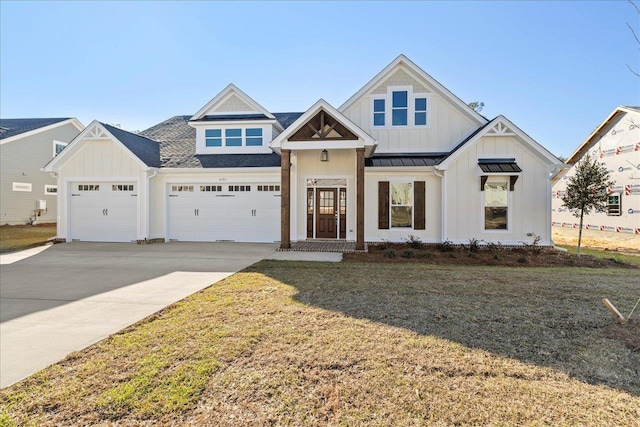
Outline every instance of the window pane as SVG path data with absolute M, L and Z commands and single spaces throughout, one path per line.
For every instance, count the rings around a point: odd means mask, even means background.
M 488 206 L 498 207 L 507 206 L 507 182 L 494 182 L 492 183 L 485 183 L 485 205 Z
M 416 98 L 415 101 L 415 110 L 418 111 L 426 111 L 427 109 L 427 105 L 426 98 Z
M 221 133 L 221 129 L 208 129 L 206 130 L 205 131 L 205 135 L 207 138 L 211 137 L 215 138 L 215 137 L 219 138 L 222 136 Z
M 226 146 L 242 146 L 242 138 L 227 138 L 226 141 Z
M 507 207 L 485 207 L 485 229 L 490 230 L 494 230 L 507 229 Z
M 383 99 L 377 99 L 375 100 L 374 101 L 374 112 L 384 112 L 385 110 L 385 100 Z
M 249 137 L 262 137 L 262 129 L 260 128 L 248 128 L 246 131 L 246 136 Z
M 415 125 L 417 126 L 424 125 L 428 124 L 426 122 L 426 112 L 419 112 L 415 113 Z
M 397 110 L 393 110 L 392 117 L 392 124 L 395 125 L 407 125 L 407 110 L 405 109 L 401 109 Z
M 404 108 L 408 107 L 407 98 L 407 91 L 401 91 L 395 92 L 395 90 L 392 94 L 392 107 L 395 108 Z
M 412 205 L 412 194 L 413 196 L 412 187 L 412 183 L 393 183 L 391 186 L 391 201 L 392 205 Z
M 225 132 L 225 136 L 228 137 L 241 137 L 242 135 L 242 130 L 240 129 L 226 129 Z
M 385 124 L 385 114 L 383 113 L 375 113 L 374 116 L 374 126 L 384 126 Z
M 55 149 L 55 151 L 56 155 L 60 153 L 65 147 L 65 145 L 60 144 L 56 144 Z
M 391 206 L 391 227 L 412 227 L 412 207 L 408 206 Z
M 222 146 L 222 139 L 220 138 L 206 138 L 205 143 L 206 146 L 209 147 L 218 147 Z
M 260 137 L 256 138 L 247 138 L 246 141 L 246 145 L 249 146 L 262 146 L 262 138 Z

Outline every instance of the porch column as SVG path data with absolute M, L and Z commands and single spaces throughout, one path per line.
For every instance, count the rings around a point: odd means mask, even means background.
M 356 203 L 357 204 L 356 209 L 356 250 L 364 250 L 365 219 L 365 203 L 364 166 L 364 148 L 356 148 L 356 169 L 357 181 L 356 190 L 357 194 Z
M 291 247 L 290 240 L 290 193 L 291 189 L 290 182 L 290 156 L 291 150 L 283 150 L 281 152 L 281 243 L 280 247 L 283 249 L 288 249 Z

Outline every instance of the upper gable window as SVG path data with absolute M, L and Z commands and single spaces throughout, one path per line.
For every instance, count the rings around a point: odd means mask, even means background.
M 53 149 L 53 153 L 54 157 L 58 155 L 68 144 L 68 143 L 58 141 L 54 140 L 53 143 L 54 148 Z
M 264 136 L 264 132 L 263 128 L 221 128 L 217 129 L 205 129 L 205 147 L 258 147 L 263 147 Z
M 421 94 L 413 94 L 413 87 L 396 87 L 394 88 L 389 88 L 389 92 L 385 95 L 377 95 L 373 97 L 372 111 L 373 115 L 372 119 L 373 127 L 413 127 L 428 126 L 428 120 L 427 97 Z M 385 108 L 391 104 L 391 109 Z
M 260 128 L 249 128 L 247 129 L 246 130 L 246 145 L 249 146 L 262 146 L 263 141 L 262 138 L 262 129 Z

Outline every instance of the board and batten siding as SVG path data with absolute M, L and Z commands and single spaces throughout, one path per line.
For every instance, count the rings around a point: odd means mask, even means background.
M 45 200 L 47 205 L 47 211 L 37 218 L 37 222 L 46 223 L 56 222 L 57 216 L 57 196 L 53 194 L 45 194 L 45 185 L 56 185 L 56 179 L 49 173 L 40 171 L 52 158 L 54 154 L 54 140 L 56 141 L 68 143 L 79 134 L 79 130 L 73 124 L 69 123 L 64 125 L 28 136 L 0 145 L 0 171 L 1 175 L 0 186 L 0 224 L 20 225 L 29 223 L 36 207 L 37 200 Z M 30 183 L 32 188 L 31 192 L 23 192 L 13 191 L 13 182 Z
M 375 153 L 438 152 L 449 152 L 461 141 L 475 130 L 479 125 L 457 107 L 433 90 L 424 88 L 420 83 L 404 72 L 405 76 L 402 80 L 402 85 L 413 85 L 414 90 L 426 90 L 425 94 L 428 102 L 428 127 L 388 127 L 378 128 L 372 126 L 372 97 L 376 94 L 386 94 L 387 87 L 398 83 L 393 75 L 369 94 L 362 97 L 342 113 L 379 142 Z M 386 108 L 391 108 L 389 104 Z
M 291 173 L 291 181 L 292 185 L 291 192 L 291 240 L 303 241 L 307 238 L 306 221 L 306 203 L 307 198 L 306 189 L 306 180 L 315 178 L 338 179 L 347 179 L 347 207 L 346 240 L 355 240 L 356 236 L 356 149 L 346 149 L 342 150 L 328 150 L 329 162 L 320 162 L 321 150 L 301 150 L 292 152 L 291 160 L 292 164 Z
M 440 178 L 431 171 L 419 170 L 407 171 L 393 170 L 378 168 L 365 168 L 365 241 L 372 242 L 388 241 L 397 242 L 404 242 L 411 234 L 426 243 L 434 243 L 441 242 L 441 229 L 442 195 Z M 378 219 L 379 191 L 378 182 L 389 182 L 390 184 L 400 182 L 409 182 L 413 183 L 420 182 L 425 182 L 425 228 L 421 230 L 410 228 L 396 228 L 380 229 Z M 391 200 L 386 200 L 387 206 Z
M 78 182 L 87 183 L 133 182 L 136 186 L 137 202 L 137 240 L 146 238 L 147 220 L 146 210 L 147 188 L 147 172 L 143 170 L 140 164 L 131 153 L 126 151 L 110 139 L 98 140 L 84 141 L 82 146 L 61 166 L 58 177 L 58 189 L 60 200 L 66 200 L 66 203 L 61 203 L 59 207 L 59 218 L 57 228 L 57 235 L 61 238 L 68 238 L 70 215 L 69 209 L 71 200 L 71 185 Z
M 551 225 L 549 219 L 550 202 L 549 197 L 549 167 L 531 150 L 527 148 L 514 137 L 489 137 L 485 136 L 463 153 L 445 172 L 445 239 L 457 243 L 468 243 L 470 239 L 474 239 L 520 245 L 524 242 L 531 243 L 533 238 L 527 233 L 534 233 L 542 238 L 540 244 L 549 245 L 551 241 Z M 508 230 L 484 230 L 483 217 L 484 208 L 481 189 L 480 175 L 491 175 L 482 172 L 477 162 L 482 158 L 514 158 L 522 170 L 513 190 L 509 192 L 508 221 Z

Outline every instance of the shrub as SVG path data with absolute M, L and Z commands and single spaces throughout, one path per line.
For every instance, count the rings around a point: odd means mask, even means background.
M 405 240 L 406 244 L 408 244 L 411 248 L 416 249 L 422 249 L 424 245 L 424 244 L 420 238 L 414 235 L 409 235 Z
M 383 240 L 383 242 L 378 245 L 381 250 L 385 250 L 389 248 L 390 244 L 390 241 L 388 240 Z
M 396 256 L 396 251 L 392 249 L 390 249 L 384 252 L 384 257 L 389 258 L 395 258 Z
M 422 257 L 426 259 L 432 258 L 434 255 L 434 254 L 430 252 L 426 252 L 422 254 Z
M 469 240 L 469 244 L 467 247 L 468 250 L 472 253 L 477 253 L 479 250 L 479 240 L 475 239 L 476 238 L 472 238 L 470 239 Z
M 402 255 L 405 258 L 414 258 L 415 256 L 414 251 L 410 250 L 405 250 Z
M 517 258 L 517 260 L 518 262 L 523 264 L 528 263 L 528 259 L 524 256 Z
M 500 260 L 504 251 L 504 249 L 503 245 L 499 242 L 495 243 L 491 242 L 487 245 L 491 252 L 494 259 L 495 260 Z
M 541 236 L 537 235 L 534 233 L 528 233 L 528 235 L 533 237 L 533 240 L 531 244 L 527 243 L 528 242 L 521 241 L 525 249 L 535 254 L 539 254 L 542 250 L 542 247 L 538 244 L 541 240 Z
M 452 252 L 456 249 L 455 248 L 452 242 L 448 240 L 446 240 L 438 245 L 438 249 L 442 252 Z

